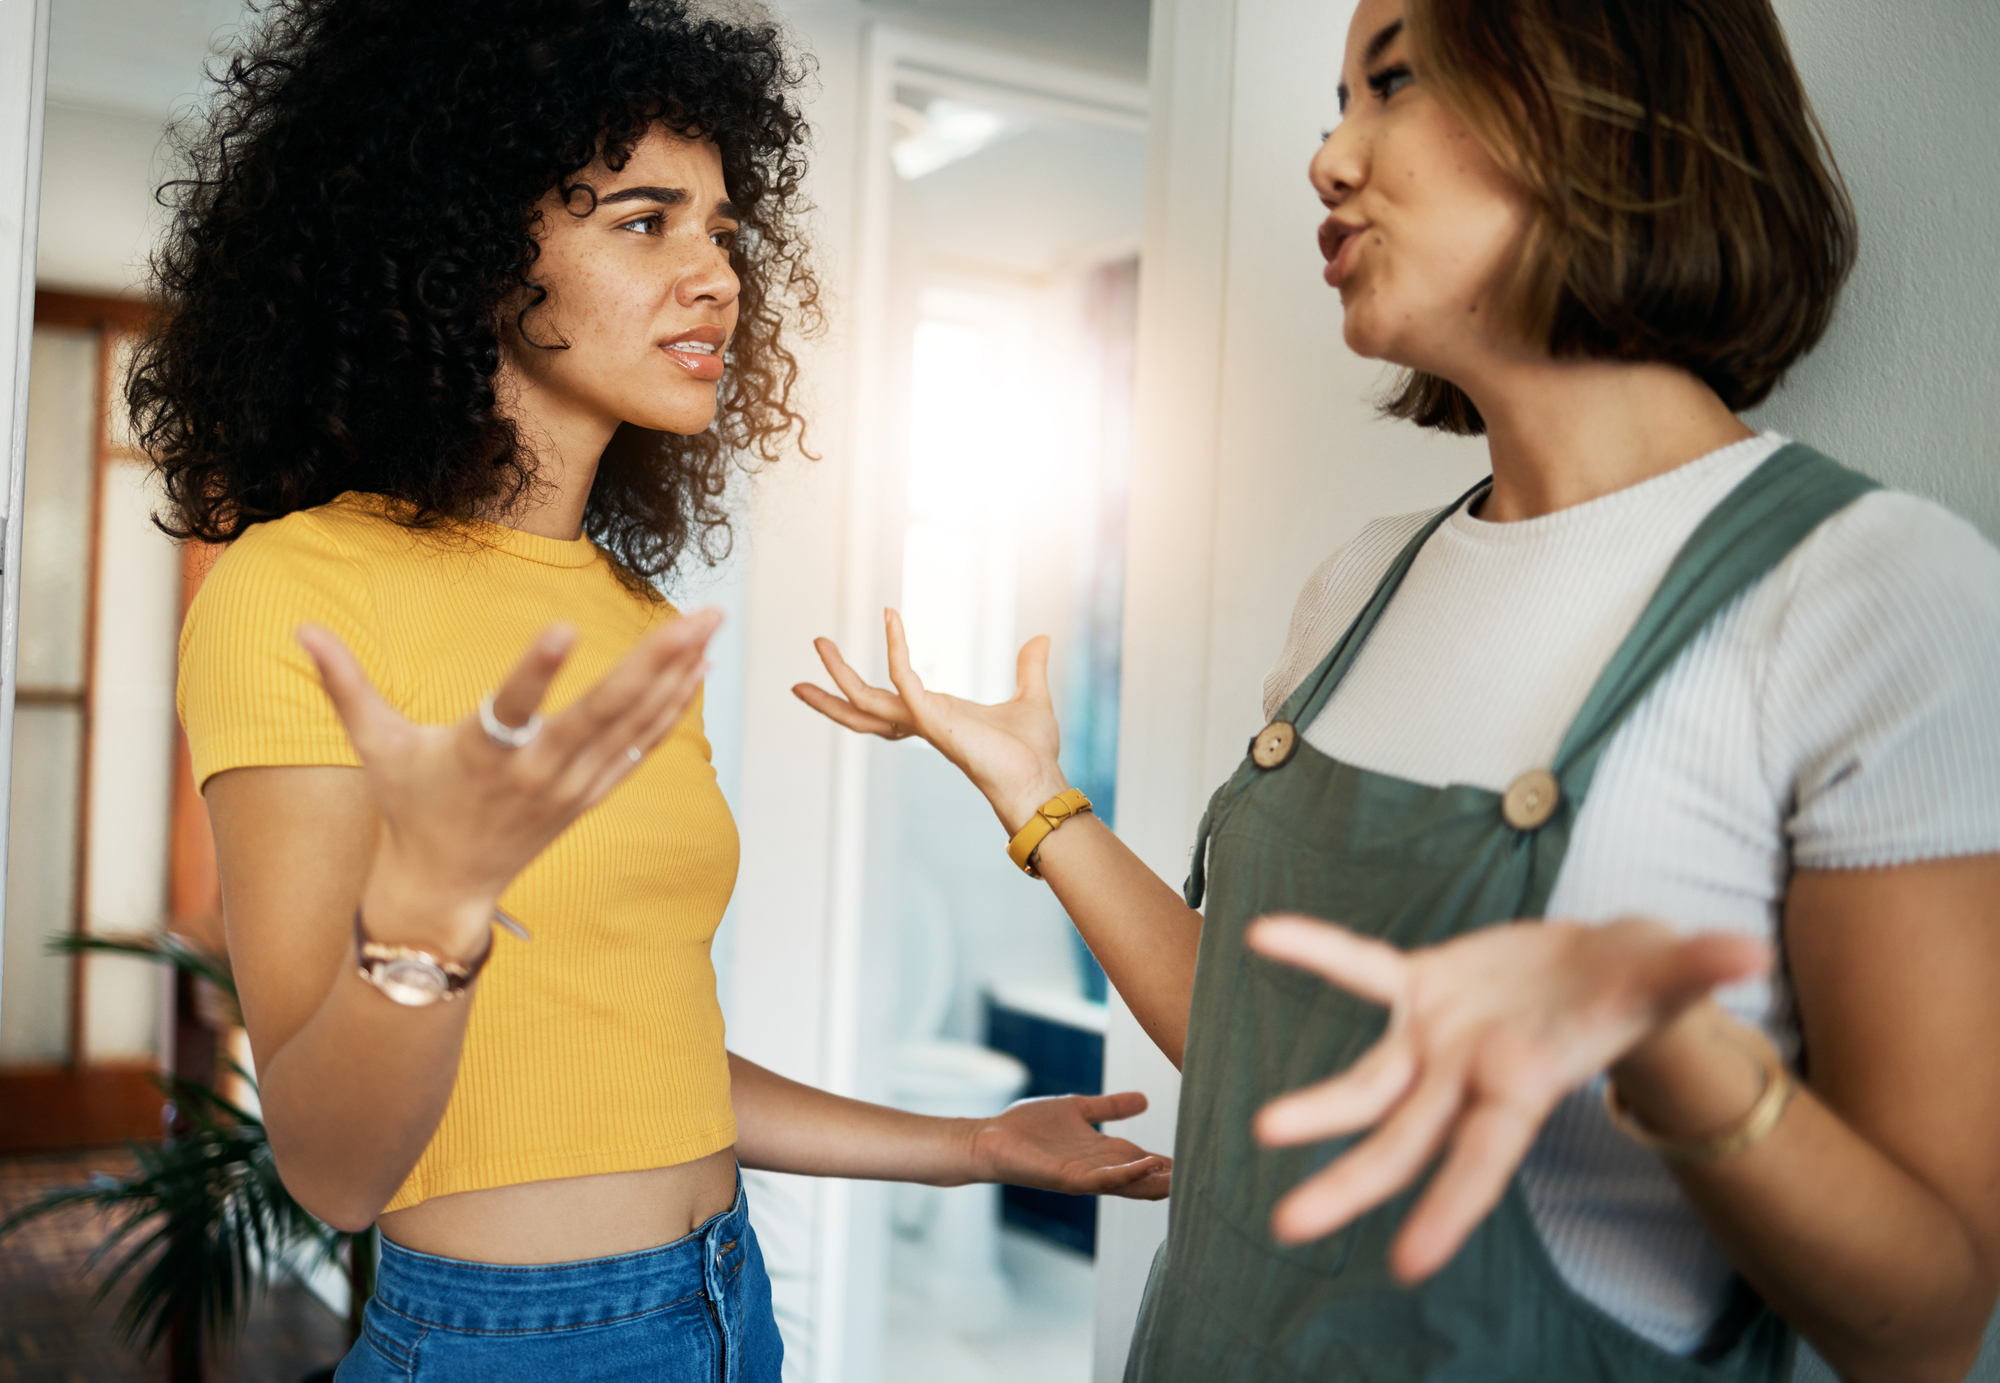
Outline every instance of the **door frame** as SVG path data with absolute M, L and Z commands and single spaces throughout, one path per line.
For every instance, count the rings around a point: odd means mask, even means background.
M 894 171 L 890 158 L 891 109 L 898 80 L 913 79 L 934 90 L 986 105 L 1143 133 L 1148 129 L 1148 89 L 1141 83 L 924 34 L 872 20 L 864 36 L 853 244 L 856 250 L 851 302 L 853 379 L 839 588 L 838 641 L 845 650 L 878 650 L 881 608 L 897 597 L 884 587 L 882 489 L 892 428 L 884 385 L 894 353 L 889 338 Z M 862 736 L 841 735 L 835 749 L 825 958 L 822 1084 L 844 1095 L 860 1094 L 870 745 Z M 860 1214 L 855 1183 L 827 1182 L 814 1263 L 815 1356 L 826 1363 L 826 1379 L 860 1377 L 878 1356 L 881 1309 L 879 1259 Z

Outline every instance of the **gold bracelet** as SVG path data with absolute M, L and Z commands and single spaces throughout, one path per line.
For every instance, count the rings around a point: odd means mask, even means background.
M 1766 1043 L 1759 1055 L 1765 1079 L 1758 1098 L 1746 1115 L 1733 1127 L 1701 1140 L 1670 1139 L 1648 1130 L 1624 1104 L 1611 1077 L 1607 1073 L 1604 1091 L 1605 1108 L 1613 1124 L 1628 1138 L 1673 1160 L 1708 1161 L 1741 1151 L 1764 1139 L 1778 1124 L 1798 1086 L 1774 1049 Z
M 1035 865 L 1035 858 L 1045 838 L 1070 817 L 1093 809 L 1089 800 L 1080 790 L 1071 788 L 1046 802 L 1009 841 L 1008 850 L 1009 858 L 1033 879 L 1041 877 Z

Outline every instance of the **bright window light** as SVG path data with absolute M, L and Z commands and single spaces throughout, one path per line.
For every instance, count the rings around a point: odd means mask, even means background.
M 1038 434 L 1048 425 L 1034 404 L 1042 396 L 1029 363 L 1033 321 L 1027 306 L 998 297 L 934 289 L 923 295 L 913 343 L 909 458 L 902 605 L 917 671 L 933 689 L 983 701 L 1004 700 L 1014 689 L 1019 494 L 1034 481 Z

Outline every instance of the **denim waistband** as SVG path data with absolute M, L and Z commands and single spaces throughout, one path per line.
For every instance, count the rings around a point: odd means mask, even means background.
M 452 1259 L 415 1251 L 383 1238 L 375 1292 L 381 1304 L 411 1319 L 443 1329 L 490 1333 L 556 1330 L 606 1323 L 649 1312 L 699 1294 L 720 1299 L 724 1275 L 739 1266 L 749 1220 L 740 1177 L 734 1205 L 678 1241 L 655 1249 L 574 1262 L 542 1265 L 501 1265 Z

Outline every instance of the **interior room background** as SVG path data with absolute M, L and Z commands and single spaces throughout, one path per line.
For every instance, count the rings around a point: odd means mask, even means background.
M 1050 632 L 1072 765 L 1149 863 L 1178 880 L 1201 806 L 1259 722 L 1259 689 L 1304 576 L 1371 518 L 1443 502 L 1479 473 L 1479 447 L 1376 420 L 1367 402 L 1383 375 L 1341 345 L 1337 299 L 1320 286 L 1305 162 L 1328 123 L 1349 3 L 1281 0 L 778 0 L 769 8 L 815 56 L 813 197 L 833 328 L 805 359 L 816 461 L 790 460 L 744 482 L 733 558 L 675 590 L 682 603 L 714 600 L 731 613 L 706 703 L 719 772 L 743 830 L 743 875 L 718 951 L 732 1046 L 788 1075 L 872 1098 L 895 1098 L 900 1045 L 988 1040 L 994 999 L 1076 1031 L 1102 1030 L 1104 1088 L 1140 1087 L 1154 1102 L 1130 1136 L 1170 1151 L 1175 1075 L 1097 979 L 1047 895 L 1008 869 L 986 809 L 921 749 L 846 738 L 791 699 L 790 685 L 820 675 L 810 640 L 829 633 L 879 681 L 881 606 L 906 606 L 927 675 L 976 695 L 1003 689 L 1019 639 Z M 4 631 L 13 770 L 0 1005 L 0 1070 L 87 1067 L 115 1087 L 169 1051 L 174 1004 L 151 972 L 101 960 L 77 971 L 40 953 L 51 919 L 108 928 L 200 919 L 213 883 L 199 873 L 198 805 L 176 797 L 171 648 L 191 559 L 146 527 L 143 470 L 98 402 L 130 318 L 101 303 L 132 296 L 153 234 L 162 123 L 196 89 L 194 66 L 237 18 L 235 0 L 145 0 L 143 25 L 117 0 L 0 2 L 0 310 L 0 431 L 29 488 L 9 490 L 7 576 L 66 638 L 30 640 L 27 613 Z M 1777 0 L 1861 219 L 1862 259 L 1829 339 L 1752 422 L 1786 430 L 1893 484 L 1942 500 L 2000 540 L 1999 276 L 1985 246 L 2000 213 L 2000 7 L 1982 0 L 1885 7 L 1858 0 Z M 899 1223 L 937 1215 L 866 1184 L 763 1178 L 756 1193 L 788 1343 L 787 1379 L 867 1383 L 895 1365 Z M 1095 1378 L 1114 1380 L 1167 1208 L 1108 1201 L 1097 1210 L 1085 1329 Z M 45 109 L 34 80 L 37 14 L 51 23 Z M 966 378 L 996 380 L 1032 406 L 1000 408 Z

